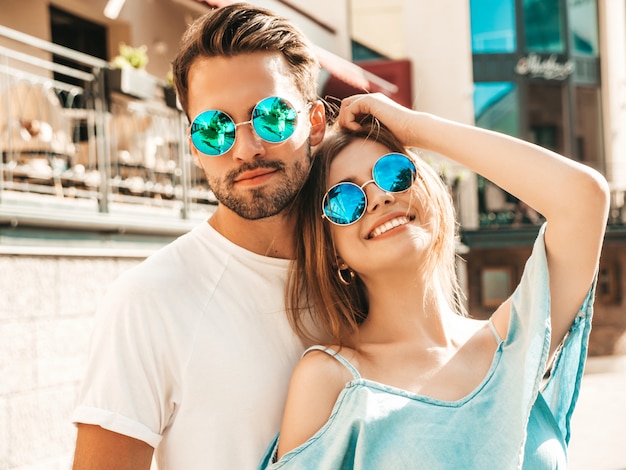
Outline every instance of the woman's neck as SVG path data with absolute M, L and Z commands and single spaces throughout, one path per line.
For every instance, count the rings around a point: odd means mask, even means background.
M 375 284 L 368 280 L 369 313 L 367 318 L 360 328 L 358 337 L 360 342 L 393 343 L 419 340 L 422 344 L 446 345 L 450 339 L 447 326 L 449 315 L 456 315 L 451 311 L 438 288 L 427 289 L 423 280 L 406 276 L 392 278 L 381 276 Z

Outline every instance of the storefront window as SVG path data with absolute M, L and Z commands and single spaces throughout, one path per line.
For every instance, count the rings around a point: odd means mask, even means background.
M 547 53 L 563 53 L 565 48 L 562 8 L 560 0 L 523 0 L 526 47 L 529 52 Z
M 564 84 L 545 81 L 529 84 L 527 94 L 527 109 L 529 132 L 529 140 L 548 149 L 561 153 L 565 153 L 565 142 L 569 128 L 565 126 Z
M 515 14 L 515 0 L 470 0 L 471 18 L 472 48 L 474 53 L 508 53 L 516 51 Z
M 600 90 L 595 87 L 581 87 L 576 87 L 575 93 L 576 119 L 575 135 L 576 135 L 577 156 L 580 161 L 600 171 L 604 171 L 603 148 L 601 117 Z
M 515 83 L 511 82 L 483 82 L 474 84 L 474 101 L 475 119 L 477 126 L 505 133 L 514 136 L 519 136 L 519 117 L 520 113 L 517 87 Z
M 596 0 L 568 0 L 568 18 L 572 40 L 572 49 L 574 54 L 597 57 L 599 53 L 598 39 L 597 10 Z
M 475 82 L 474 95 L 475 120 L 477 126 L 515 136 L 519 136 L 519 118 L 520 114 L 517 84 L 510 82 Z M 525 222 L 519 201 L 485 178 L 478 176 L 478 186 L 479 218 L 481 227 L 510 225 Z

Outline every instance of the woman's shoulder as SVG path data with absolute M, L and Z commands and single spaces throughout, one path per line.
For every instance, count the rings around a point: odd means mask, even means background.
M 278 452 L 279 457 L 290 450 L 300 445 L 316 433 L 328 420 L 340 394 L 352 377 L 349 371 L 335 356 L 336 352 L 330 348 L 308 350 L 297 364 L 293 372 L 291 380 L 281 428 Z
M 294 369 L 293 376 L 300 380 L 315 381 L 319 379 L 323 381 L 328 381 L 327 384 L 333 383 L 342 387 L 354 377 L 349 360 L 354 357 L 354 349 L 332 345 L 309 347 Z
M 313 349 L 307 350 L 294 369 L 289 387 L 289 399 L 292 403 L 296 400 L 302 404 L 308 403 L 317 405 L 320 411 L 324 410 L 324 414 L 330 415 L 330 411 L 346 384 L 355 378 L 348 366 L 337 355 L 337 350 L 331 347 L 327 347 L 320 349 Z

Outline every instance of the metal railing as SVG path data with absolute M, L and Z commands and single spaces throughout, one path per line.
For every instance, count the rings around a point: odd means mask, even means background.
M 215 199 L 202 174 L 193 163 L 186 137 L 187 120 L 178 109 L 166 105 L 160 83 L 153 76 L 143 75 L 150 96 L 138 99 L 112 88 L 111 71 L 107 62 L 8 28 L 0 25 L 0 147 L 2 151 L 2 170 L 0 174 L 0 224 L 38 226 L 98 231 L 173 234 L 183 233 L 214 210 Z M 531 211 L 490 188 L 479 186 L 479 215 L 481 228 L 540 224 L 542 219 Z M 626 187 L 613 187 L 610 224 L 625 224 L 624 196 Z
M 114 88 L 109 77 L 111 70 L 107 62 L 8 28 L 0 25 L 0 147 L 2 151 L 2 170 L 0 174 L 0 224 L 58 227 L 103 231 L 173 234 L 183 232 L 213 211 L 215 202 L 202 174 L 193 163 L 186 137 L 187 120 L 179 110 L 166 105 L 160 82 L 144 73 L 145 82 L 154 89 L 151 97 L 137 99 Z

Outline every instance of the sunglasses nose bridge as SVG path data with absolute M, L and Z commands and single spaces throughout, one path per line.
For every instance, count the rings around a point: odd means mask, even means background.
M 253 119 L 234 124 L 236 131 L 236 137 L 231 149 L 233 152 L 233 157 L 240 160 L 251 158 L 256 158 L 260 156 L 264 153 L 263 139 L 258 134 L 254 128 Z M 246 129 L 239 126 L 251 125 Z
M 368 185 L 372 183 L 373 183 L 377 186 L 374 179 L 372 179 L 363 183 L 360 187 L 360 188 L 365 194 L 365 190 Z
M 377 209 L 380 205 L 384 205 L 393 202 L 394 198 L 394 194 L 380 187 L 378 183 L 373 179 L 365 182 L 361 187 L 362 190 L 365 196 L 366 204 L 366 211 L 372 211 Z M 369 184 L 373 183 L 372 189 L 369 190 L 370 193 L 368 197 L 367 185 L 371 185 Z
M 252 125 L 253 123 L 252 119 L 250 119 L 250 120 L 237 123 L 234 123 L 235 129 L 239 128 L 239 126 L 248 125 L 246 124 Z

